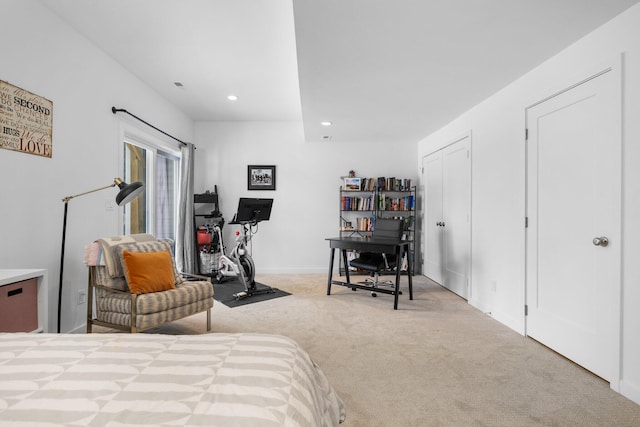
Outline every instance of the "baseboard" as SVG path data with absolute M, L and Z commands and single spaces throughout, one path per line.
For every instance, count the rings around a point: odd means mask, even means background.
M 632 401 L 640 406 L 640 385 L 634 384 L 628 381 L 622 380 L 620 382 L 620 394 L 624 396 Z
M 512 316 L 499 312 L 494 313 L 494 318 L 503 324 L 507 326 L 519 334 L 524 336 L 525 332 L 524 315 L 520 318 L 516 318 Z
M 82 334 L 86 333 L 86 324 L 81 324 L 83 325 L 80 325 L 74 329 L 68 332 L 68 333 L 75 334 Z
M 256 267 L 256 275 L 265 274 L 325 274 L 325 276 L 328 272 L 327 268 L 311 267 L 289 268 L 264 268 Z
M 497 321 L 513 330 L 520 335 L 524 335 L 525 333 L 524 319 L 518 319 L 499 311 L 492 310 L 478 301 L 474 300 L 470 300 L 469 304 L 491 317 Z

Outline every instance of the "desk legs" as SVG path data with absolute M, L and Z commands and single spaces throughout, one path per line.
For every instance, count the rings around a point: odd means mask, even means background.
M 409 290 L 410 300 L 413 300 L 412 276 L 412 274 L 413 270 L 411 256 L 408 245 L 407 247 L 406 245 L 404 253 L 406 254 L 407 258 L 407 273 Z
M 410 300 L 413 300 L 412 273 L 412 263 L 408 247 L 406 245 L 402 251 L 399 245 L 395 252 L 397 260 L 401 260 L 401 254 L 404 253 L 407 257 L 407 274 Z M 350 287 L 354 290 L 358 289 L 373 290 L 377 289 L 370 286 L 363 286 L 357 283 L 355 284 L 351 284 L 347 257 L 347 250 L 341 249 L 342 257 L 345 268 L 345 274 L 346 282 L 335 281 L 335 284 L 339 284 L 345 286 Z M 335 258 L 335 248 L 330 248 L 330 259 L 327 286 L 327 295 L 331 294 L 332 277 Z M 401 271 L 400 264 L 396 269 L 396 280 L 394 293 L 394 310 L 397 310 L 400 291 Z M 385 289 L 385 293 L 391 294 L 392 292 Z
M 330 259 L 328 276 L 327 287 L 327 295 L 330 295 L 331 290 L 333 269 L 335 257 L 335 248 L 330 248 Z M 344 267 L 345 265 L 345 273 L 346 283 L 350 285 L 350 279 L 348 265 L 347 254 L 347 250 L 341 250 L 342 254 L 343 262 Z
M 332 282 L 333 267 L 334 263 L 335 253 L 335 249 L 331 247 L 330 252 L 330 259 L 328 276 L 327 289 L 327 295 L 330 295 Z
M 346 249 L 342 249 L 342 252 L 343 264 L 345 267 L 345 273 L 346 283 L 348 284 L 350 283 L 349 266 L 347 256 L 347 251 Z
M 401 252 L 399 246 L 396 250 L 396 258 L 399 262 L 402 259 L 400 255 L 403 253 L 407 256 L 407 273 L 409 292 L 409 299 L 413 300 L 412 274 L 412 265 L 411 258 L 408 246 L 405 246 L 405 249 Z M 395 286 L 394 305 L 394 309 L 397 309 L 399 292 L 399 286 L 400 282 L 401 272 L 400 264 L 398 264 L 396 268 L 396 281 Z
M 400 266 L 401 259 L 401 255 L 400 246 L 396 247 L 396 279 L 395 283 L 394 302 L 394 310 L 397 310 L 399 293 L 399 288 L 401 277 L 401 264 Z

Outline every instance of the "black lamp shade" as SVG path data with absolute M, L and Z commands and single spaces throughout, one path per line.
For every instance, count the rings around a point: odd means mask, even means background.
M 130 202 L 141 194 L 144 190 L 144 184 L 141 182 L 135 182 L 128 184 L 125 182 L 120 182 L 117 184 L 120 190 L 116 197 L 116 203 L 120 206 L 124 205 Z

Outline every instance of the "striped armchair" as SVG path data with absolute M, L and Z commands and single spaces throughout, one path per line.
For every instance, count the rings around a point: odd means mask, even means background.
M 195 278 L 200 280 L 186 280 L 183 275 L 178 273 L 171 254 L 175 284 L 175 289 L 139 294 L 132 293 L 129 288 L 123 266 L 122 255 L 123 251 L 136 252 L 154 252 L 167 251 L 173 255 L 171 240 L 160 240 L 149 234 L 138 234 L 99 239 L 87 247 L 85 261 L 89 268 L 87 312 L 87 333 L 91 333 L 93 324 L 131 332 L 139 332 L 182 318 L 201 312 L 207 311 L 207 331 L 211 331 L 211 309 L 213 305 L 213 287 L 209 278 L 203 277 Z

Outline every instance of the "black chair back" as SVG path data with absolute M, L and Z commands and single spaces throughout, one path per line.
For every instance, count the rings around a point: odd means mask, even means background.
M 375 222 L 373 234 L 374 239 L 381 238 L 379 239 L 401 240 L 403 232 L 404 226 L 404 221 L 401 219 L 377 218 Z

